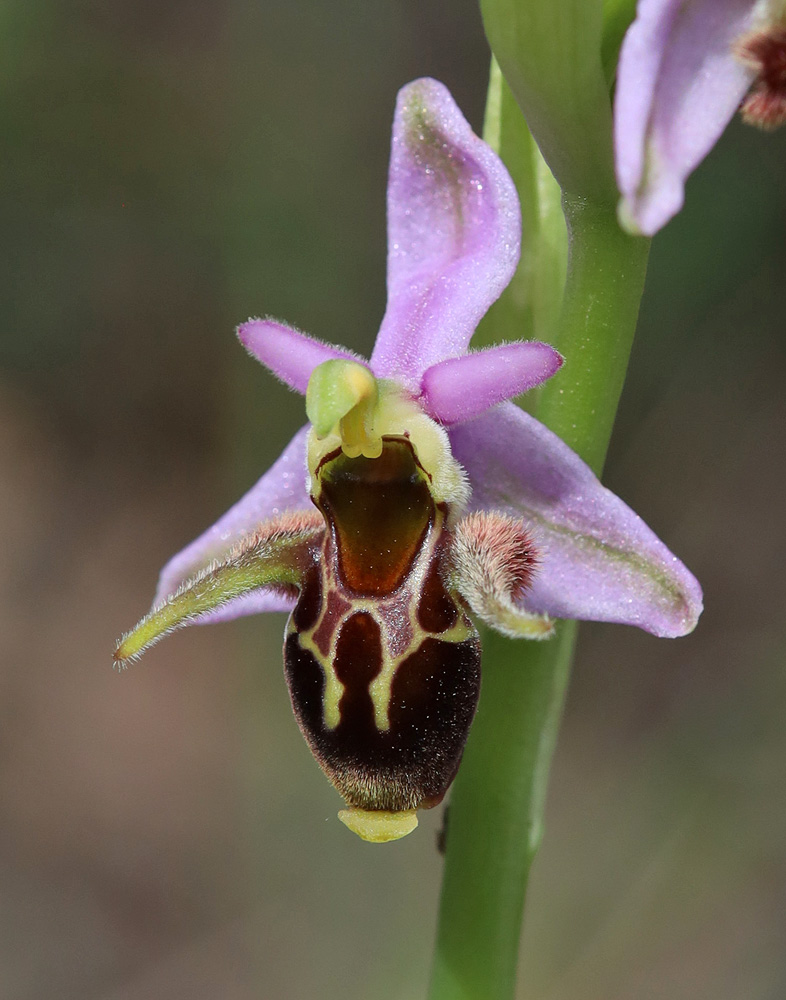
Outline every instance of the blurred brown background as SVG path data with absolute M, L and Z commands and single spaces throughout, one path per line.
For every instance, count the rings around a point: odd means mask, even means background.
M 368 351 L 384 308 L 384 197 L 390 125 L 396 88 L 418 75 L 434 75 L 446 82 L 476 128 L 481 120 L 489 55 L 473 1 L 204 2 L 8 0 L 0 13 L 0 255 L 0 996 L 5 1000 L 88 1000 L 304 998 L 407 1000 L 424 996 L 439 888 L 438 815 L 426 815 L 417 834 L 385 849 L 362 844 L 335 820 L 340 802 L 311 759 L 291 715 L 279 660 L 283 615 L 184 632 L 120 676 L 109 667 L 113 639 L 147 609 L 159 565 L 227 507 L 268 465 L 303 419 L 302 403 L 244 355 L 232 329 L 249 315 L 274 314 L 330 341 Z M 688 209 L 656 240 L 639 334 L 606 479 L 695 571 L 705 586 L 707 610 L 693 637 L 665 642 L 619 626 L 585 626 L 551 787 L 547 836 L 530 892 L 520 996 L 527 999 L 778 1000 L 786 995 L 786 802 L 784 517 L 786 134 L 765 137 L 736 124 L 690 184 Z

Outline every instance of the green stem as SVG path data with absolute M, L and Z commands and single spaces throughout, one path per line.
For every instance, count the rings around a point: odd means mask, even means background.
M 602 470 L 629 361 L 645 279 L 650 241 L 641 237 L 633 237 L 620 230 L 613 205 L 597 205 L 565 195 L 563 202 L 569 237 L 568 275 L 559 327 L 553 345 L 564 354 L 566 363 L 559 373 L 543 386 L 535 415 L 559 435 L 599 474 Z
M 445 866 L 431 993 L 432 1000 L 507 1000 L 514 995 L 520 931 L 529 869 L 541 839 L 543 807 L 548 771 L 562 710 L 576 633 L 575 621 L 560 624 L 558 635 L 547 643 L 529 643 L 520 662 L 511 663 L 511 641 L 489 631 L 484 634 L 483 686 L 480 706 L 449 806 Z
M 443 886 L 430 1000 L 508 1000 L 514 996 L 519 941 L 528 874 L 542 834 L 547 778 L 561 716 L 576 637 L 576 622 L 564 622 L 553 641 L 515 645 L 499 636 L 485 635 L 483 688 L 480 706 L 451 798 Z M 535 415 L 564 438 L 597 472 L 602 468 L 628 363 L 646 271 L 649 241 L 628 237 L 618 227 L 613 205 L 599 205 L 565 197 L 564 208 L 569 230 L 569 260 L 563 307 L 555 343 L 567 360 L 562 372 L 543 387 Z
M 500 154 L 518 189 L 522 212 L 521 255 L 517 269 L 508 287 L 482 320 L 473 338 L 475 348 L 508 339 L 532 339 L 549 341 L 553 336 L 559 317 L 566 272 L 567 242 L 566 224 L 562 210 L 560 188 L 542 157 L 508 85 L 502 75 L 496 60 L 492 59 L 484 127 L 484 140 Z M 530 393 L 521 402 L 531 411 L 537 393 Z

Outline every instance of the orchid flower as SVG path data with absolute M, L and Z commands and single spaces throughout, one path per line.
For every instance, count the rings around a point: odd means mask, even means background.
M 499 158 L 471 130 L 443 84 L 423 78 L 400 91 L 395 117 L 388 194 L 388 306 L 369 362 L 271 319 L 252 319 L 237 330 L 245 348 L 306 400 L 307 423 L 261 480 L 215 524 L 163 567 L 154 609 L 120 641 L 114 659 L 123 665 L 174 628 L 266 611 L 290 609 L 284 648 L 285 672 L 297 721 L 317 760 L 348 803 L 341 820 L 368 841 L 400 838 L 418 824 L 414 810 L 440 802 L 457 771 L 478 698 L 480 682 L 480 640 L 471 616 L 512 637 L 547 638 L 557 617 L 631 623 L 659 636 L 679 636 L 693 629 L 702 607 L 697 581 L 643 522 L 555 435 L 508 400 L 554 375 L 563 360 L 543 342 L 517 342 L 468 353 L 476 324 L 510 281 L 520 254 L 520 212 L 515 188 Z
M 713 147 L 745 97 L 741 112 L 747 122 L 769 129 L 786 121 L 786 2 L 782 0 L 639 0 L 636 18 L 625 36 L 618 63 L 615 103 L 615 154 L 618 184 L 621 193 L 620 220 L 627 230 L 653 235 L 683 206 L 685 181 Z

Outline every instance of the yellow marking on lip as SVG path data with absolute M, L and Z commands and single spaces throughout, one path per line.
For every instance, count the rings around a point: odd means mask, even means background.
M 386 655 L 383 670 L 373 680 L 369 687 L 369 692 L 374 708 L 374 719 L 377 730 L 382 732 L 390 729 L 389 708 L 391 697 L 391 688 L 394 675 L 403 658 L 392 659 Z M 411 648 L 404 655 L 409 655 Z
M 383 639 L 383 666 L 380 672 L 369 685 L 369 694 L 373 704 L 375 726 L 380 733 L 390 730 L 390 718 L 389 711 L 392 692 L 392 683 L 397 670 L 404 660 L 419 648 L 425 635 L 417 623 L 417 605 L 422 587 L 422 581 L 433 554 L 436 542 L 442 531 L 443 519 L 442 514 L 435 510 L 434 524 L 410 574 L 410 581 L 411 590 L 408 609 L 409 625 L 411 630 L 412 640 L 407 648 L 397 656 L 390 656 L 387 632 L 390 624 L 383 619 L 380 623 Z
M 390 726 L 389 710 L 392 692 L 392 684 L 398 669 L 407 658 L 418 651 L 426 639 L 434 639 L 446 643 L 459 644 L 472 636 L 472 628 L 464 617 L 460 616 L 458 620 L 450 629 L 438 636 L 433 636 L 417 626 L 413 627 L 413 641 L 401 656 L 393 658 L 385 656 L 383 669 L 374 679 L 369 686 L 369 692 L 374 708 L 375 727 L 382 732 L 389 730 Z
M 326 684 L 323 696 L 323 720 L 326 727 L 331 730 L 335 729 L 340 721 L 340 702 L 345 686 L 338 680 L 333 669 L 326 669 L 322 663 Z
M 326 658 L 312 640 L 313 633 L 319 625 L 319 621 L 316 627 L 305 633 L 299 633 L 298 638 L 302 647 L 313 654 L 323 673 L 325 683 L 322 699 L 322 710 L 323 723 L 328 730 L 334 730 L 339 724 L 341 719 L 340 712 L 340 702 L 344 692 L 345 686 L 337 677 L 334 667 L 335 650 L 337 630 L 332 639 L 330 649 Z

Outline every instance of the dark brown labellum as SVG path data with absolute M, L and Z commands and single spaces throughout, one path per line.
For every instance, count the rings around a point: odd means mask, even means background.
M 328 457 L 320 471 L 320 494 L 314 498 L 329 525 L 318 570 L 308 575 L 289 623 L 284 653 L 286 676 L 297 721 L 318 762 L 350 806 L 369 811 L 397 812 L 438 804 L 455 776 L 478 701 L 480 686 L 480 646 L 476 631 L 444 581 L 445 511 L 434 504 L 426 478 L 408 441 L 386 439 L 380 459 L 348 458 L 339 452 Z
M 370 675 L 375 665 L 361 658 L 352 666 L 359 673 L 356 685 L 346 690 L 340 703 L 340 721 L 334 729 L 326 726 L 323 716 L 324 673 L 313 653 L 301 647 L 297 633 L 289 633 L 285 646 L 285 668 L 296 718 L 318 762 L 349 805 L 368 810 L 397 811 L 439 804 L 456 774 L 477 703 L 480 687 L 480 646 L 475 637 L 458 644 L 430 638 L 399 666 L 391 689 L 389 729 L 381 731 L 376 727 L 372 703 L 362 679 Z

